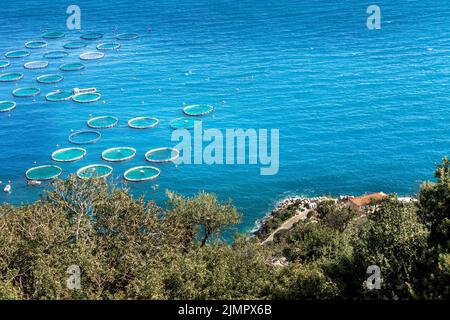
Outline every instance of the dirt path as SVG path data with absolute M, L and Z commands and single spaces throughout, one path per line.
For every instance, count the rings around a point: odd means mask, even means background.
M 263 245 L 273 241 L 274 235 L 281 230 L 287 230 L 291 229 L 294 224 L 301 220 L 305 220 L 309 211 L 311 211 L 311 209 L 307 209 L 307 210 L 295 215 L 283 222 L 283 224 L 270 234 L 268 238 L 261 243 Z

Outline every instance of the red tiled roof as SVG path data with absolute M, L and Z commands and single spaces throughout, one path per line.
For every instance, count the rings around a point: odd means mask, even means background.
M 382 200 L 387 198 L 388 196 L 382 192 L 377 192 L 379 193 L 374 193 L 358 197 L 352 198 L 349 201 L 353 204 L 360 207 L 362 206 L 366 206 L 372 204 L 372 202 Z

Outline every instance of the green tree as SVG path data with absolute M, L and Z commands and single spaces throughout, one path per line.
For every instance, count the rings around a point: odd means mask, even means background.
M 308 223 L 300 222 L 288 231 L 277 233 L 274 238 L 275 243 L 277 243 L 281 246 L 283 255 L 290 261 L 305 262 L 310 262 L 322 259 L 323 258 L 335 259 L 338 255 L 344 252 L 344 239 L 341 235 L 340 232 L 320 223 Z
M 241 216 L 231 202 L 231 200 L 225 203 L 220 203 L 217 199 L 216 195 L 210 193 L 200 192 L 195 197 L 187 198 L 175 193 L 168 191 L 169 205 L 174 215 L 180 218 L 191 232 L 192 239 L 200 236 L 201 246 L 203 247 L 210 237 L 223 232 L 239 223 Z
M 275 299 L 283 299 L 292 300 L 296 299 L 300 300 L 309 299 L 338 299 L 341 295 L 340 290 L 335 282 L 325 274 L 319 263 L 314 263 L 302 264 L 304 265 L 295 264 L 281 270 L 278 274 L 272 289 L 270 298 Z
M 351 207 L 346 205 L 339 205 L 333 201 L 324 201 L 319 203 L 317 210 L 319 217 L 324 224 L 333 229 L 338 231 L 343 232 L 349 223 L 353 219 L 359 215 L 357 211 Z
M 426 261 L 427 265 L 425 269 L 427 275 L 424 281 L 423 296 L 427 298 L 436 299 L 449 299 L 450 295 L 450 244 L 449 240 L 450 232 L 450 161 L 446 156 L 441 164 L 437 164 L 437 168 L 434 175 L 437 179 L 436 183 L 428 182 L 423 184 L 419 193 L 419 214 L 422 220 L 430 232 L 429 241 L 429 251 Z
M 273 282 L 274 269 L 266 261 L 267 249 L 257 243 L 244 238 L 236 242 L 231 246 L 218 242 L 195 248 L 186 253 L 180 252 L 166 256 L 161 262 L 147 267 L 130 287 L 129 293 L 137 298 L 180 299 L 262 299 Z
M 420 267 L 428 248 L 427 243 L 428 232 L 423 224 L 419 221 L 415 205 L 411 203 L 403 203 L 391 198 L 383 202 L 369 218 L 368 222 L 364 224 L 353 240 L 353 264 L 356 286 L 362 288 L 361 295 L 370 298 L 377 298 L 398 299 L 411 298 L 416 295 L 415 289 L 419 281 L 418 277 L 422 276 Z M 380 267 L 382 281 L 381 290 L 370 290 L 364 289 L 364 284 L 367 277 L 365 270 L 372 265 Z
M 449 247 L 450 225 L 450 161 L 446 156 L 441 163 L 437 165 L 437 169 L 434 174 L 437 179 L 437 183 L 430 183 L 430 182 L 423 184 L 419 194 L 419 215 L 430 231 L 430 241 L 434 244 L 441 246 L 448 252 Z

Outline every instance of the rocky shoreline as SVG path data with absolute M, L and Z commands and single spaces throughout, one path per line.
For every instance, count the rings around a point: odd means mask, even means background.
M 291 196 L 279 201 L 269 214 L 262 219 L 256 222 L 255 227 L 252 231 L 252 234 L 262 240 L 284 222 L 291 218 L 302 214 L 310 210 L 314 210 L 317 208 L 318 204 L 324 201 L 333 201 L 336 203 L 348 203 L 353 201 L 356 199 L 366 197 L 371 195 L 356 196 L 350 195 L 341 195 L 337 197 L 324 196 L 316 197 L 311 197 Z M 418 201 L 413 197 L 397 197 L 397 200 L 404 202 Z M 378 193 L 383 195 L 383 193 Z
M 252 232 L 252 234 L 261 239 L 268 235 L 274 229 L 274 225 L 280 224 L 280 222 L 285 221 L 290 218 L 294 216 L 299 215 L 307 211 L 312 209 L 316 209 L 318 204 L 323 201 L 337 201 L 336 199 L 329 197 L 321 196 L 323 197 L 304 197 L 296 196 L 294 197 L 288 197 L 284 199 L 277 203 L 273 210 L 265 217 L 257 222 L 255 227 Z

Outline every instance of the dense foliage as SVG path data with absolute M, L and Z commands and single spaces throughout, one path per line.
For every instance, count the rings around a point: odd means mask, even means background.
M 17 207 L 0 205 L 0 299 L 450 299 L 450 268 L 449 237 L 450 193 L 450 174 L 448 158 L 436 168 L 436 182 L 424 184 L 418 194 L 418 202 L 401 202 L 393 197 L 381 203 L 369 214 L 330 201 L 320 204 L 314 213 L 287 230 L 277 233 L 271 245 L 261 245 L 258 238 L 237 234 L 231 244 L 220 237 L 226 230 L 228 235 L 239 222 L 240 215 L 230 201 L 221 203 L 215 195 L 202 192 L 190 199 L 168 191 L 168 204 L 164 209 L 141 198 L 133 198 L 126 189 L 117 188 L 101 180 L 84 181 L 71 176 L 67 181 L 56 181 L 51 191 L 34 204 Z M 369 266 L 377 266 L 381 273 L 381 285 L 379 289 L 371 289 L 367 282 Z M 66 281 L 73 276 L 67 269 L 75 265 L 81 269 L 80 288 L 69 288 Z M 285 211 L 290 217 L 295 208 Z

